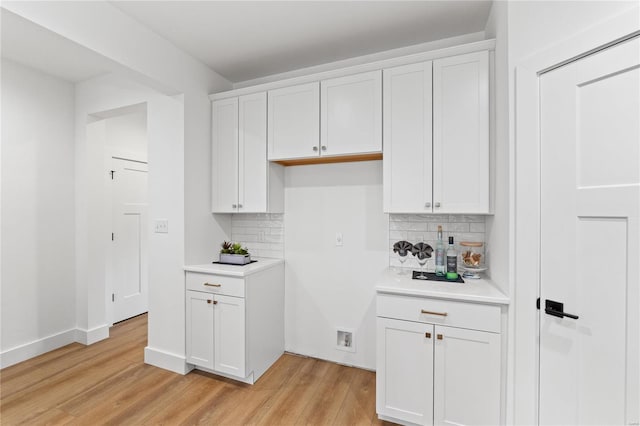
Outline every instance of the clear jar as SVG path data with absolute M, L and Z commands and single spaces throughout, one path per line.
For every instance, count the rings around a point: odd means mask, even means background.
M 483 242 L 470 242 L 464 241 L 459 243 L 460 247 L 460 256 L 461 266 L 468 268 L 483 268 L 485 263 L 484 254 L 484 246 Z

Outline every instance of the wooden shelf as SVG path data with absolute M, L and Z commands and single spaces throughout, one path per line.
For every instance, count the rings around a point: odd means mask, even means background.
M 367 161 L 382 160 L 382 153 L 371 153 L 369 154 L 362 154 L 339 156 L 305 158 L 301 159 L 281 160 L 274 160 L 275 163 L 285 166 L 292 166 L 316 164 L 326 164 L 333 163 L 352 162 Z

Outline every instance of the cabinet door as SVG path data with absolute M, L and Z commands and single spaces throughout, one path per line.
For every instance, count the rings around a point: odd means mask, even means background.
M 268 156 L 269 160 L 287 159 L 313 157 L 319 155 L 319 82 L 310 83 L 268 91 Z
M 266 92 L 253 94 L 239 97 L 239 132 L 238 185 L 238 212 L 267 212 L 267 165 L 267 97 Z
M 212 102 L 212 213 L 228 213 L 237 211 L 238 195 L 238 98 L 232 98 Z
M 186 361 L 192 364 L 208 368 L 213 370 L 214 364 L 214 322 L 213 295 L 205 293 L 193 291 L 186 291 Z
M 434 401 L 434 424 L 480 425 L 500 425 L 500 334 L 442 326 L 435 326 Z
M 215 329 L 214 333 L 215 349 L 215 361 L 214 370 L 239 377 L 246 378 L 245 365 L 245 300 L 242 298 L 227 296 L 215 296 L 214 315 L 214 319 Z
M 381 70 L 321 81 L 321 130 L 320 134 L 321 142 L 321 156 L 327 156 L 378 152 L 382 152 L 382 70 Z
M 377 354 L 376 393 L 377 411 L 379 415 L 417 424 L 426 425 L 433 423 L 433 325 L 377 317 Z
M 384 70 L 384 143 L 383 168 L 384 211 L 392 213 L 419 213 L 432 212 L 432 61 Z
M 488 52 L 483 51 L 433 61 L 433 99 L 434 187 L 433 191 L 434 213 L 489 213 L 489 103 Z

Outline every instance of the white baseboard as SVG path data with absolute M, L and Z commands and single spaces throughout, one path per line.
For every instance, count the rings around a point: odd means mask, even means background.
M 21 362 L 67 345 L 76 342 L 76 329 L 70 329 L 50 336 L 9 349 L 0 353 L 0 368 L 5 368 Z
M 191 371 L 194 367 L 191 365 L 186 363 L 186 359 L 185 357 L 163 351 L 147 346 L 144 351 L 144 362 L 148 364 L 184 375 Z
M 107 324 L 102 325 L 88 330 L 84 329 L 76 329 L 75 340 L 77 342 L 86 345 L 90 345 L 97 342 L 109 338 L 109 330 L 110 326 Z

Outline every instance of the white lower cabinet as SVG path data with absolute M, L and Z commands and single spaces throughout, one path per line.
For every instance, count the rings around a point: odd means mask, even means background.
M 451 424 L 460 425 L 496 425 L 501 423 L 501 334 L 495 331 L 494 324 L 500 325 L 500 308 L 469 303 L 438 301 L 405 296 L 378 295 L 377 341 L 377 412 L 380 418 L 406 424 L 435 425 Z M 480 314 L 479 328 L 489 328 L 493 331 L 477 330 L 457 327 L 471 321 L 464 312 L 464 305 L 477 310 L 488 309 Z M 406 315 L 400 314 L 398 319 L 381 316 L 397 310 L 405 305 Z
M 247 383 L 253 384 L 284 352 L 284 269 L 282 263 L 244 277 L 232 277 L 218 274 L 186 270 L 186 361 L 197 368 Z M 201 266 L 197 266 L 193 269 L 206 269 Z

